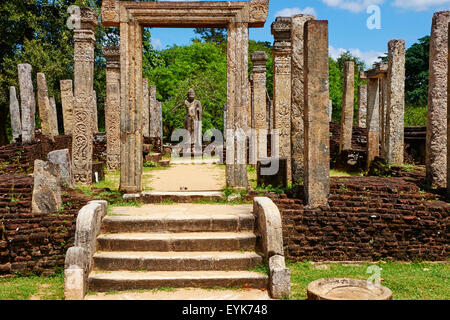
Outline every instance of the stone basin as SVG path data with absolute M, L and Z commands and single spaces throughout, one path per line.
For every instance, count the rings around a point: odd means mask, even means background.
M 392 300 L 392 294 L 391 290 L 383 286 L 369 285 L 367 281 L 347 278 L 325 278 L 314 281 L 307 286 L 307 292 L 308 300 Z

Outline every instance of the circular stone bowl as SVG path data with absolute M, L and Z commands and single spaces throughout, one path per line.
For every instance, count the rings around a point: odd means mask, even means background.
M 307 286 L 307 292 L 308 300 L 392 300 L 392 294 L 391 290 L 383 286 L 372 285 L 368 282 L 364 280 L 351 279 L 347 278 L 325 278 L 314 281 Z

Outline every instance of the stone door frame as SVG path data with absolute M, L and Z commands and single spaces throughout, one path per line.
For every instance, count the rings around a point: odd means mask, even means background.
M 142 27 L 187 28 L 227 28 L 228 34 L 227 63 L 227 114 L 226 131 L 241 129 L 247 130 L 247 110 L 249 105 L 248 68 L 248 28 L 263 27 L 267 18 L 269 6 L 269 0 L 200 2 L 142 2 L 111 0 L 103 0 L 102 7 L 102 25 L 112 27 L 120 27 L 121 97 L 120 101 L 121 161 L 120 190 L 129 193 L 137 193 L 142 191 L 142 173 L 143 169 L 142 148 L 142 109 L 143 104 L 142 67 Z M 238 161 L 237 152 L 227 153 L 236 146 L 235 139 L 227 139 L 227 152 L 226 181 L 229 188 L 239 189 L 248 187 L 246 164 Z

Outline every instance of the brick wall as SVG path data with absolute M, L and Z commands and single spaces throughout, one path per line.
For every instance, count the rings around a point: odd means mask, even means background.
M 448 234 L 450 205 L 446 202 L 437 200 L 439 195 L 421 191 L 418 182 L 413 178 L 350 177 L 348 178 L 333 178 L 331 186 L 330 206 L 326 208 L 310 209 L 304 207 L 302 189 L 290 190 L 289 195 L 271 196 L 281 212 L 283 223 L 283 234 L 287 257 L 294 261 L 307 259 L 316 260 L 368 260 L 384 258 L 390 258 L 398 260 L 447 260 L 449 247 Z
M 32 272 L 48 274 L 53 272 L 59 267 L 63 267 L 66 250 L 73 245 L 76 217 L 80 208 L 86 204 L 88 200 L 80 194 L 76 194 L 71 190 L 63 190 L 63 197 L 64 211 L 59 214 L 39 214 L 31 213 L 31 203 L 33 184 L 32 176 L 14 175 L 8 175 L 2 174 L 0 178 L 0 275 L 15 273 L 21 273 L 26 274 Z
M 36 131 L 36 139 L 30 144 L 15 143 L 3 146 L 0 147 L 0 174 L 33 174 L 34 161 L 38 159 L 46 161 L 48 153 L 56 150 L 69 149 L 70 155 L 72 150 L 72 137 L 63 135 L 58 136 L 57 135 L 53 141 Z M 106 137 L 104 133 L 99 133 L 94 137 L 93 152 L 93 160 L 106 162 Z

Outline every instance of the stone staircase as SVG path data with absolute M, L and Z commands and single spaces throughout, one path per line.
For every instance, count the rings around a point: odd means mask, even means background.
M 112 208 L 112 215 L 103 218 L 100 234 L 97 238 L 96 252 L 93 257 L 93 267 L 88 277 L 88 291 L 99 292 L 150 289 L 166 287 L 181 288 L 233 288 L 238 287 L 245 288 L 268 289 L 268 275 L 251 270 L 264 262 L 262 258 L 256 251 L 255 219 L 251 206 L 186 205 L 184 206 L 145 205 L 140 208 Z

